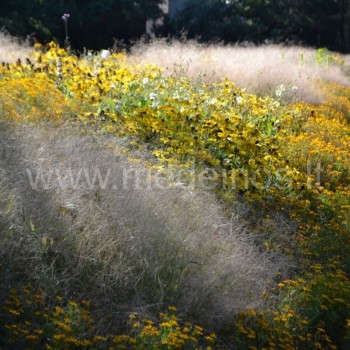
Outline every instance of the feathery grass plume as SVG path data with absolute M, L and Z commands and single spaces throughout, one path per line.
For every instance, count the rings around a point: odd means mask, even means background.
M 23 42 L 16 38 L 11 36 L 4 31 L 0 31 L 0 62 L 11 63 L 15 62 L 19 59 L 23 61 L 27 58 L 31 56 L 31 49 L 27 42 Z
M 212 44 L 204 45 L 194 41 L 179 41 L 173 40 L 169 42 L 161 39 L 156 40 L 146 44 L 141 41 L 135 44 L 131 53 L 131 59 L 135 62 L 144 64 L 151 63 L 163 68 L 167 74 L 178 74 L 193 77 L 201 76 L 204 81 L 215 82 L 227 78 L 235 83 L 238 87 L 245 88 L 249 91 L 263 95 L 268 94 L 275 96 L 276 91 L 282 84 L 286 89 L 282 97 L 287 101 L 302 100 L 313 103 L 322 101 L 323 97 L 317 84 L 319 80 L 330 81 L 349 86 L 350 82 L 349 76 L 345 74 L 346 64 L 349 60 L 348 56 L 335 55 L 323 49 L 318 50 L 304 47 L 275 45 L 249 46 Z
M 6 271 L 25 280 L 32 281 L 46 289 L 48 293 L 60 293 L 66 295 L 81 295 L 97 303 L 104 322 L 113 320 L 132 311 L 174 305 L 182 312 L 192 316 L 201 321 L 212 322 L 224 319 L 237 310 L 262 306 L 262 292 L 270 286 L 277 270 L 283 268 L 283 263 L 271 254 L 261 253 L 251 240 L 243 219 L 228 220 L 214 197 L 208 194 L 175 186 L 165 180 L 162 186 L 151 184 L 157 174 L 129 161 L 123 156 L 111 150 L 122 147 L 120 140 L 99 136 L 78 136 L 77 131 L 45 130 L 38 127 L 19 127 L 15 130 L 1 126 L 1 141 L 9 150 L 8 156 L 1 159 L 2 167 L 7 179 L 0 188 L 6 188 L 6 195 L 2 200 L 6 209 L 1 212 L 2 229 L 1 240 L 1 261 L 6 261 L 7 270 L 1 269 L 2 278 L 6 277 Z

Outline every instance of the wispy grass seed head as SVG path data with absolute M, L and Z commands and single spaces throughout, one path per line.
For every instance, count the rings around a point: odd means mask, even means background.
M 31 55 L 31 49 L 28 43 L 19 40 L 3 31 L 0 31 L 0 62 L 11 63 L 15 62 L 19 59 L 23 60 Z
M 162 190 L 147 187 L 147 177 L 140 166 L 129 162 L 122 156 L 106 150 L 107 145 L 121 146 L 115 140 L 80 136 L 70 132 L 66 134 L 28 127 L 24 130 L 11 131 L 11 136 L 2 130 L 2 139 L 12 146 L 11 163 L 3 161 L 7 176 L 8 200 L 13 202 L 9 210 L 5 234 L 1 240 L 2 252 L 1 260 L 11 261 L 11 269 L 49 290 L 60 293 L 81 294 L 102 305 L 101 316 L 114 318 L 116 313 L 133 311 L 138 308 L 161 307 L 165 305 L 176 305 L 180 311 L 204 321 L 222 320 L 229 316 L 233 311 L 261 305 L 263 291 L 270 286 L 277 270 L 284 265 L 273 260 L 273 255 L 259 252 L 252 241 L 244 219 L 228 220 L 213 196 L 194 190 L 170 186 Z M 86 186 L 86 181 L 71 187 L 70 170 L 76 178 L 81 168 L 92 176 L 97 168 L 103 178 L 109 171 L 109 187 Z M 27 177 L 29 168 L 33 180 L 40 173 L 43 179 L 48 179 L 51 173 L 53 181 L 46 190 L 38 186 L 35 190 Z M 125 186 L 125 170 L 128 174 L 129 185 Z M 135 181 L 141 181 L 138 189 Z

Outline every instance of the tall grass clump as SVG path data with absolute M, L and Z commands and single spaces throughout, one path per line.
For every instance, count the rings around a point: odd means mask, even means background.
M 0 31 L 0 62 L 11 63 L 15 62 L 19 59 L 23 60 L 24 59 L 30 56 L 31 49 L 28 43 L 19 40 L 3 31 Z
M 285 90 L 284 97 L 288 100 L 302 100 L 313 103 L 322 101 L 323 97 L 319 89 L 319 80 L 329 81 L 349 86 L 350 82 L 349 77 L 345 74 L 348 57 L 332 53 L 324 49 L 316 49 L 294 46 L 273 45 L 247 46 L 212 44 L 203 45 L 195 41 L 175 41 L 155 40 L 150 43 L 137 42 L 132 49 L 131 56 L 132 60 L 144 64 L 151 63 L 163 68 L 167 74 L 185 75 L 196 78 L 200 76 L 205 81 L 210 83 L 220 81 L 224 78 L 234 82 L 238 87 L 245 88 L 250 92 L 262 95 L 269 94 L 275 96 L 281 84 Z
M 96 311 L 102 323 L 112 325 L 132 311 L 147 311 L 161 309 L 166 305 L 175 305 L 181 312 L 200 321 L 216 322 L 224 319 L 237 310 L 261 306 L 262 294 L 272 283 L 277 270 L 283 269 L 283 263 L 274 256 L 260 252 L 253 243 L 242 218 L 227 219 L 213 195 L 175 185 L 162 178 L 156 186 L 153 181 L 158 175 L 144 167 L 131 162 L 121 152 L 121 140 L 101 135 L 79 136 L 76 130 L 44 130 L 39 127 L 12 127 L 1 124 L 1 167 L 4 180 L 1 184 L 1 277 L 8 287 L 19 281 L 31 283 L 44 289 L 49 295 L 60 294 L 87 298 L 97 305 Z

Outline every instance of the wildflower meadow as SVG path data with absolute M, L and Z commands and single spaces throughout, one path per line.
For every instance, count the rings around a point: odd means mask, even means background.
M 350 343 L 350 57 L 321 49 L 275 46 L 252 47 L 202 46 L 193 42 L 169 42 L 137 43 L 129 53 L 110 51 L 75 53 L 68 43 L 69 14 L 64 14 L 66 44 L 64 49 L 53 42 L 47 45 L 20 46 L 4 35 L 0 45 L 22 49 L 18 56 L 0 48 L 0 276 L 0 349 L 287 349 L 349 349 Z

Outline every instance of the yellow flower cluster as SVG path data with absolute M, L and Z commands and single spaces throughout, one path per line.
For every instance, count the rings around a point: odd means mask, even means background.
M 134 314 L 130 315 L 131 324 L 136 333 L 135 337 L 137 345 L 144 349 L 194 349 L 198 350 L 203 349 L 210 349 L 216 345 L 216 339 L 217 337 L 215 333 L 206 333 L 202 327 L 193 325 L 187 322 L 183 324 L 181 323 L 175 314 L 176 308 L 171 305 L 167 313 L 160 313 L 158 322 L 156 323 L 147 319 L 139 320 L 138 316 Z
M 92 328 L 92 317 L 89 311 L 81 306 L 74 302 L 69 302 L 66 306 L 52 305 L 46 299 L 42 290 L 35 291 L 29 285 L 19 290 L 11 289 L 4 308 L 4 312 L 0 314 L 1 322 L 3 325 L 2 333 L 4 337 L 5 344 L 12 348 L 16 348 L 37 349 L 40 343 L 42 349 L 66 349 L 87 348 L 94 343 L 84 335 Z M 59 303 L 58 299 L 63 299 L 59 297 L 55 301 Z
M 57 87 L 54 93 L 62 92 L 57 101 L 66 96 L 68 101 L 80 102 L 79 120 L 88 124 L 99 123 L 101 128 L 120 135 L 137 136 L 140 141 L 150 143 L 155 157 L 164 164 L 188 167 L 192 165 L 215 168 L 217 172 L 216 182 L 220 186 L 246 191 L 247 187 L 252 187 L 252 192 L 257 188 L 265 188 L 266 177 L 271 177 L 272 185 L 276 182 L 285 184 L 287 178 L 298 182 L 297 173 L 288 166 L 280 154 L 278 142 L 284 133 L 279 133 L 280 123 L 287 111 L 276 101 L 271 98 L 260 98 L 235 87 L 233 83 L 226 81 L 216 84 L 194 83 L 186 78 L 165 77 L 160 70 L 153 66 L 142 67 L 128 65 L 126 56 L 121 54 L 113 54 L 107 59 L 102 59 L 95 55 L 87 55 L 80 59 L 51 44 L 47 50 L 38 50 L 34 63 L 26 64 L 9 68 L 5 65 L 0 72 L 4 84 L 20 76 L 42 79 Z M 33 110 L 29 115 L 35 116 L 39 119 L 46 116 Z M 50 112 L 57 110 L 57 115 L 64 115 L 64 112 L 51 107 Z M 31 98 L 31 91 L 24 91 L 25 98 Z M 23 106 L 37 105 L 37 102 L 33 100 Z M 19 116 L 28 111 L 18 111 L 14 116 Z M 31 86 L 30 82 L 23 81 L 23 86 Z M 37 85 L 46 86 L 39 79 Z M 13 115 L 6 110 L 5 115 Z M 47 96 L 43 92 L 39 96 Z
M 39 347 L 45 349 L 91 349 L 126 350 L 133 349 L 137 350 L 146 349 L 152 350 L 165 349 L 189 349 L 198 350 L 211 349 L 216 343 L 216 334 L 205 332 L 203 328 L 189 323 L 182 323 L 175 314 L 176 308 L 171 306 L 167 313 L 160 313 L 157 323 L 147 319 L 141 319 L 132 313 L 129 318 L 130 334 L 106 335 L 101 336 L 95 333 L 93 316 L 87 308 L 88 302 L 83 300 L 80 304 L 74 301 L 63 303 L 63 298 L 59 296 L 55 297 L 53 302 L 45 298 L 42 290 L 35 291 L 32 287 L 27 286 L 19 290 L 11 289 L 0 316 L 0 329 L 2 336 L 2 343 L 11 348 L 37 349 Z
M 9 77 L 5 75 L 1 77 L 1 68 L 0 70 L 0 89 L 1 93 L 0 100 L 0 119 L 10 119 L 17 122 L 22 122 L 25 120 L 37 122 L 43 120 L 49 120 L 55 122 L 66 116 L 71 116 L 74 112 L 73 104 L 69 104 L 63 94 L 56 89 L 54 83 L 45 75 L 37 76 L 22 74 L 18 74 L 14 73 Z

